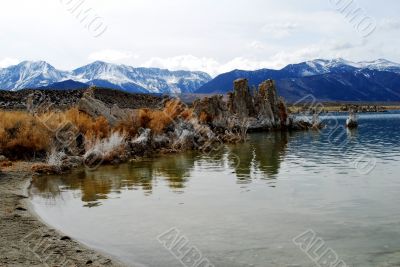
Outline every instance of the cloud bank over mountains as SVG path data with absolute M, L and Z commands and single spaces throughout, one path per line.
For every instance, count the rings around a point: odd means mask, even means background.
M 399 37 L 400 21 L 397 14 L 400 7 L 400 2 L 396 0 L 385 1 L 385 5 L 373 0 L 355 0 L 364 15 L 376 21 L 376 29 L 366 37 L 360 35 L 351 20 L 352 16 L 338 10 L 333 1 L 309 0 L 307 3 L 295 0 L 278 1 L 266 0 L 237 0 L 233 6 L 230 1 L 214 1 L 210 0 L 198 1 L 173 0 L 167 1 L 121 0 L 113 2 L 86 0 L 85 5 L 93 10 L 108 29 L 96 39 L 66 6 L 63 1 L 41 0 L 39 5 L 37 1 L 16 0 L 3 3 L 0 13 L 0 69 L 25 60 L 44 60 L 53 64 L 58 69 L 68 70 L 98 60 L 139 67 L 159 67 L 177 70 L 205 71 L 213 76 L 234 69 L 254 70 L 261 68 L 281 68 L 290 63 L 311 60 L 315 58 L 344 58 L 354 61 L 372 60 L 378 58 L 385 58 L 400 63 Z

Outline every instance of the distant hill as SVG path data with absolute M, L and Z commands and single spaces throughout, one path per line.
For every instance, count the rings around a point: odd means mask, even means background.
M 90 85 L 84 83 L 78 82 L 71 80 L 67 80 L 65 81 L 59 82 L 51 84 L 47 86 L 37 88 L 37 89 L 50 90 L 67 90 L 82 89 L 86 89 L 90 87 Z
M 196 93 L 210 94 L 211 93 L 226 93 L 232 90 L 232 81 L 238 78 L 245 78 L 249 80 L 249 84 L 254 86 L 267 79 L 274 79 L 276 82 L 278 93 L 287 100 L 291 102 L 297 101 L 311 93 L 316 99 L 323 101 L 400 101 L 400 64 L 381 59 L 376 61 L 355 63 L 341 59 L 329 60 L 325 60 L 317 59 L 312 61 L 304 62 L 297 64 L 291 64 L 280 70 L 263 69 L 254 71 L 235 70 L 218 76 L 198 89 Z

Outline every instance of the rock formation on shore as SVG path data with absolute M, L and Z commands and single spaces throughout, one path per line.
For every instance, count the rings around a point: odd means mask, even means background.
M 133 110 L 128 108 L 122 109 L 116 104 L 114 104 L 109 108 L 105 103 L 100 100 L 95 98 L 93 91 L 89 90 L 84 93 L 80 100 L 78 101 L 77 105 L 77 109 L 95 118 L 101 116 L 105 117 L 108 122 L 110 126 L 117 126 L 118 122 L 127 120 L 132 114 Z
M 260 130 L 268 130 L 285 128 L 288 124 L 287 118 L 288 116 L 286 106 L 283 100 L 278 98 L 276 89 L 273 80 L 268 80 L 260 84 L 258 88 L 252 92 L 246 79 L 239 79 L 234 82 L 234 90 L 227 95 L 228 100 L 224 101 L 222 96 L 217 96 L 207 97 L 198 100 L 193 103 L 194 112 L 200 119 L 214 126 L 229 128 L 236 128 L 245 127 L 249 130 L 253 131 Z
M 29 95 L 25 106 L 30 113 L 3 114 L 9 125 L 0 131 L 4 134 L 4 142 L 0 143 L 0 154 L 17 158 L 20 153 L 26 153 L 19 158 L 26 157 L 28 151 L 34 155 L 47 155 L 47 163 L 34 167 L 37 172 L 63 171 L 81 164 L 92 167 L 102 163 L 117 163 L 133 157 L 151 155 L 160 152 L 173 152 L 185 150 L 197 150 L 209 152 L 220 148 L 227 142 L 234 143 L 247 140 L 247 131 L 261 131 L 294 129 L 303 130 L 309 129 L 313 126 L 305 122 L 295 122 L 288 118 L 288 112 L 284 100 L 278 96 L 274 82 L 270 80 L 263 81 L 257 89 L 250 89 L 247 79 L 239 79 L 234 82 L 233 92 L 228 94 L 226 99 L 221 94 L 196 100 L 192 105 L 187 105 L 178 99 L 157 97 L 143 97 L 134 95 L 130 97 L 149 103 L 148 107 L 130 101 L 128 97 L 121 96 L 122 107 L 115 102 L 112 95 L 96 94 L 97 89 L 90 88 L 83 92 L 73 92 L 74 100 L 68 103 L 69 109 L 59 110 L 57 104 L 52 105 L 51 97 L 58 99 L 56 93 L 42 93 L 39 100 Z M 23 137 L 36 135 L 43 143 L 34 146 Z M 25 122 L 23 129 L 16 128 L 20 123 L 13 123 L 13 116 Z

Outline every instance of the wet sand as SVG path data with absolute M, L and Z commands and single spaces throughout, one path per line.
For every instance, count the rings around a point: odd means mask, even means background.
M 66 236 L 42 222 L 35 214 L 30 206 L 28 198 L 27 191 L 32 175 L 29 163 L 14 163 L 12 167 L 3 168 L 0 174 L 0 266 L 110 266 L 123 266 L 122 264 L 104 254 L 92 250 Z

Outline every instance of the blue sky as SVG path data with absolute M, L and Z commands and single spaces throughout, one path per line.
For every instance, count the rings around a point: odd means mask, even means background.
M 398 14 L 400 10 L 400 1 L 390 0 L 383 1 L 363 0 L 282 0 L 278 1 L 262 0 L 118 0 L 111 1 L 91 0 L 14 0 L 2 3 L 0 11 L 0 67 L 5 67 L 23 60 L 46 60 L 58 69 L 72 69 L 96 60 L 102 60 L 114 63 L 138 66 L 178 69 L 203 70 L 213 75 L 233 69 L 281 68 L 287 64 L 318 58 L 334 58 L 341 57 L 355 61 L 371 60 L 379 58 L 384 58 L 400 63 L 400 40 L 399 36 L 400 22 Z M 354 14 L 346 15 L 350 11 L 359 10 Z M 341 10 L 348 5 L 348 9 Z M 364 24 L 358 25 L 361 20 Z

